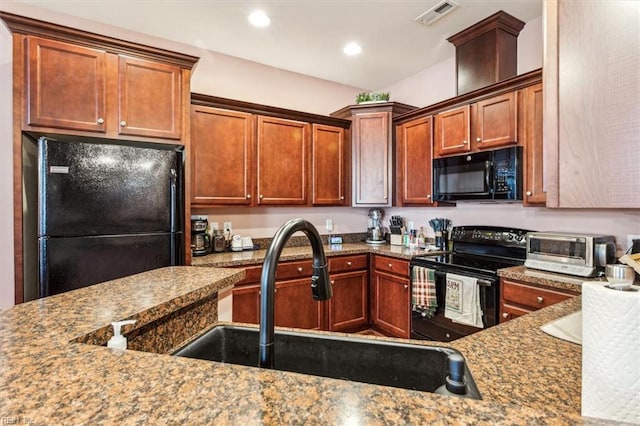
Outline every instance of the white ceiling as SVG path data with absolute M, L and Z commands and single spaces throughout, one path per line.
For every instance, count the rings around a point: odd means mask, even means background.
M 542 0 L 455 0 L 460 7 L 429 26 L 415 22 L 415 18 L 437 4 L 440 0 L 258 0 L 252 1 L 208 0 L 14 0 L 17 2 L 103 23 L 304 74 L 368 90 L 382 89 L 452 56 L 455 48 L 445 39 L 501 9 L 525 22 L 542 15 Z M 271 18 L 271 26 L 262 29 L 249 26 L 247 15 L 256 8 L 264 10 Z M 348 41 L 357 41 L 363 49 L 359 56 L 347 57 L 342 52 L 342 48 Z

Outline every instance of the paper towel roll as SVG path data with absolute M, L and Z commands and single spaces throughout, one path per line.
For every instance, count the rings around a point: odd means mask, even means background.
M 640 291 L 622 291 L 606 288 L 604 283 L 584 282 L 582 288 L 582 415 L 597 418 L 636 423 L 640 423 Z

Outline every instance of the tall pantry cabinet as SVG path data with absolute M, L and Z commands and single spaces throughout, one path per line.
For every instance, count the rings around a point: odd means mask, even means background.
M 23 257 L 26 249 L 23 243 L 22 132 L 29 131 L 38 133 L 100 138 L 114 140 L 181 145 L 188 151 L 189 147 L 188 131 L 190 82 L 191 70 L 199 58 L 192 56 L 143 45 L 7 13 L 0 11 L 0 16 L 13 35 L 13 88 L 14 229 L 15 275 L 15 303 L 23 302 Z M 185 229 L 189 229 L 190 207 L 188 203 L 185 207 Z M 190 240 L 185 238 L 186 263 L 190 263 Z M 190 185 L 185 181 L 185 196 L 189 197 Z

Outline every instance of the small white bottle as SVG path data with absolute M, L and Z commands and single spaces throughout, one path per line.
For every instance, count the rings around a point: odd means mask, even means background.
M 134 324 L 137 320 L 126 320 L 122 321 L 114 322 L 111 323 L 114 329 L 114 335 L 109 340 L 106 346 L 110 348 L 121 349 L 127 349 L 127 339 L 121 333 L 121 328 L 123 325 Z

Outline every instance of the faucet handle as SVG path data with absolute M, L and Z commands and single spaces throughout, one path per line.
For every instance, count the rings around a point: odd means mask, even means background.
M 313 299 L 321 301 L 330 299 L 332 297 L 333 293 L 328 275 L 327 268 L 326 264 L 322 266 L 313 265 L 313 274 L 311 278 L 311 284 Z

